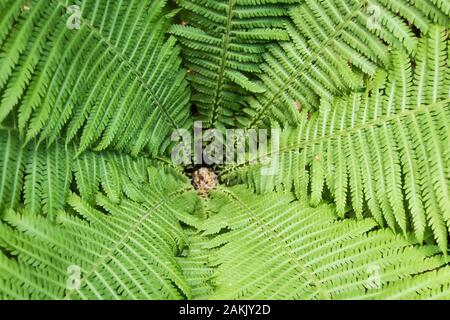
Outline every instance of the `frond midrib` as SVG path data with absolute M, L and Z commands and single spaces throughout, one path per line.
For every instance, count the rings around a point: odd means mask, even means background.
M 276 239 L 281 245 L 280 247 L 285 248 L 284 252 L 292 261 L 296 263 L 299 268 L 306 274 L 308 279 L 309 279 L 316 289 L 318 293 L 321 298 L 326 300 L 331 298 L 330 294 L 322 285 L 320 281 L 312 270 L 311 270 L 306 266 L 302 264 L 292 251 L 288 243 L 285 242 L 282 238 L 278 236 L 274 230 L 270 228 L 264 220 L 258 218 L 257 214 L 252 214 L 253 210 L 238 198 L 232 191 L 221 188 L 220 187 L 220 191 L 236 202 L 238 206 L 242 207 L 244 209 L 243 211 L 257 225 L 268 233 L 272 235 L 272 239 Z
M 144 79 L 142 75 L 133 63 L 127 59 L 119 52 L 118 48 L 102 35 L 100 31 L 91 24 L 88 20 L 81 18 L 81 23 L 87 26 L 93 34 L 94 34 L 99 38 L 101 42 L 105 43 L 110 51 L 121 60 L 124 64 L 130 68 L 130 70 L 140 82 L 143 88 L 145 88 L 156 103 L 156 105 L 165 117 L 167 122 L 173 129 L 177 129 L 178 127 L 175 120 L 167 111 L 163 106 L 158 98 L 156 93 L 149 87 L 147 83 Z M 61 6 L 67 9 L 68 8 L 62 0 L 58 0 Z
M 372 127 L 376 127 L 385 124 L 402 119 L 403 118 L 416 115 L 421 113 L 425 113 L 435 109 L 447 106 L 450 102 L 450 98 L 427 105 L 426 106 L 422 105 L 417 108 L 398 113 L 394 115 L 380 117 L 374 120 L 369 121 L 363 124 L 335 132 L 331 134 L 298 143 L 291 144 L 274 152 L 270 151 L 263 154 L 258 155 L 258 159 L 268 157 L 274 154 L 280 154 L 301 149 L 307 146 L 319 144 L 340 136 L 344 136 L 368 129 Z M 247 159 L 246 162 L 234 166 L 226 167 L 221 171 L 221 175 L 224 175 L 251 164 Z
M 83 285 L 88 279 L 91 276 L 96 272 L 98 268 L 102 266 L 113 256 L 115 252 L 121 245 L 126 243 L 130 238 L 133 232 L 138 229 L 149 216 L 155 210 L 162 206 L 166 202 L 174 198 L 180 197 L 187 192 L 191 191 L 191 187 L 184 187 L 167 195 L 157 203 L 150 208 L 137 222 L 133 224 L 131 228 L 126 231 L 122 236 L 118 238 L 107 252 L 98 258 L 97 262 L 93 264 L 91 268 L 84 274 L 80 280 L 80 287 L 84 286 Z M 70 299 L 71 295 L 76 291 L 69 291 L 66 295 L 64 299 Z
M 225 71 L 227 60 L 227 56 L 229 48 L 230 34 L 232 30 L 232 25 L 233 11 L 236 0 L 228 0 L 227 13 L 227 24 L 225 30 L 225 34 L 223 35 L 221 53 L 222 51 L 219 73 L 215 90 L 214 95 L 213 93 L 214 99 L 210 119 L 210 123 L 213 127 L 216 124 L 218 111 L 221 92 L 222 92 L 224 83 Z

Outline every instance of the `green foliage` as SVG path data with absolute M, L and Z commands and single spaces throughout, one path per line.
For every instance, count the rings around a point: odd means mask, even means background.
M 95 199 L 95 194 L 102 189 L 112 201 L 119 202 L 120 198 L 117 188 L 125 187 L 131 180 L 141 183 L 148 180 L 148 167 L 152 166 L 175 177 L 184 177 L 178 172 L 176 167 L 169 167 L 163 163 L 145 158 L 133 158 L 125 154 L 116 154 L 112 152 L 104 152 L 100 153 L 86 152 L 75 159 L 75 146 L 55 143 L 46 148 L 42 146 L 36 146 L 22 147 L 15 130 L 0 130 L 0 147 L 2 151 L 0 161 L 2 172 L 0 183 L 0 209 L 17 209 L 23 206 L 26 210 L 32 213 L 46 215 L 53 220 L 58 211 L 63 209 L 72 184 L 82 197 L 88 201 Z
M 0 298 L 42 299 L 166 299 L 189 298 L 191 290 L 174 256 L 186 246 L 186 237 L 178 221 L 177 211 L 184 210 L 188 212 L 193 209 L 196 197 L 191 187 L 163 175 L 155 173 L 151 175 L 152 182 L 144 183 L 144 188 L 136 182 L 130 184 L 123 190 L 118 188 L 114 191 L 125 194 L 117 204 L 105 194 L 97 193 L 94 201 L 91 205 L 73 193 L 67 199 L 72 211 L 59 211 L 55 224 L 49 224 L 47 219 L 35 215 L 28 211 L 18 212 L 7 210 L 0 228 L 0 245 L 9 254 L 10 258 L 4 253 L 0 253 Z M 72 287 L 67 285 L 68 271 L 71 266 L 80 267 L 82 276 L 80 282 Z
M 450 268 L 448 261 L 450 226 L 450 2 L 446 0 L 180 0 L 82 1 L 50 0 L 0 0 L 0 299 L 450 299 Z M 199 196 L 189 181 L 189 167 L 175 166 L 170 158 L 172 133 L 178 128 L 191 128 L 193 120 L 202 120 L 205 128 L 281 128 L 280 149 L 269 149 L 259 156 L 278 160 L 274 175 L 261 175 L 261 164 L 249 162 L 216 166 L 222 185 L 205 196 Z M 69 21 L 79 23 L 79 28 L 69 28 Z M 81 20 L 74 19 L 78 7 Z
M 17 132 L 13 130 L 0 130 L 0 148 L 2 152 L 0 160 L 0 165 L 2 169 L 0 188 L 0 209 L 17 208 L 22 203 L 27 210 L 35 214 L 42 213 L 53 218 L 57 211 L 63 209 L 67 192 L 72 179 L 71 170 L 71 165 L 70 150 L 59 144 L 55 144 L 47 148 L 29 146 L 23 147 L 20 141 L 17 137 Z
M 241 125 L 247 128 L 269 126 L 275 121 L 284 124 L 297 124 L 299 107 L 305 111 L 316 110 L 322 101 L 331 101 L 335 96 L 364 88 L 365 84 L 361 78 L 374 75 L 378 67 L 386 68 L 393 63 L 390 53 L 393 49 L 402 49 L 411 54 L 415 54 L 418 40 L 411 29 L 411 23 L 424 35 L 428 34 L 431 22 L 438 22 L 445 26 L 449 24 L 449 15 L 448 0 L 438 1 L 435 6 L 426 1 L 387 0 L 378 1 L 342 0 L 324 1 L 305 0 L 302 4 L 289 11 L 290 21 L 285 26 L 292 40 L 272 45 L 264 58 L 265 62 L 261 67 L 262 72 L 260 77 L 267 89 L 264 94 L 250 97 L 239 121 Z
M 365 91 L 335 98 L 331 103 L 323 100 L 318 115 L 310 119 L 303 113 L 298 128 L 286 129 L 282 135 L 277 174 L 270 176 L 261 176 L 259 166 L 246 165 L 227 168 L 223 171 L 224 179 L 243 181 L 252 186 L 259 192 L 268 192 L 278 188 L 294 189 L 298 198 L 305 200 L 310 196 L 312 205 L 318 205 L 325 194 L 324 189 L 328 190 L 335 200 L 338 214 L 343 218 L 350 204 L 354 215 L 358 218 L 371 214 L 380 225 L 406 233 L 413 229 L 415 235 L 421 243 L 424 239 L 426 231 L 430 230 L 443 252 L 447 251 L 450 226 L 450 190 L 448 165 L 450 161 L 450 154 L 447 147 L 450 143 L 449 118 L 450 84 L 446 76 L 449 60 L 447 46 L 449 41 L 444 28 L 431 26 L 428 37 L 420 41 L 414 65 L 410 62 L 407 54 L 400 52 L 392 52 L 394 65 L 388 77 L 383 71 L 376 75 Z
M 283 25 L 282 17 L 286 15 L 287 9 L 287 4 L 296 2 L 296 0 L 266 0 L 255 2 L 251 1 L 233 0 L 224 2 L 196 0 L 178 0 L 179 5 L 186 11 L 181 25 L 173 25 L 170 30 L 172 34 L 176 35 L 183 47 L 184 64 L 190 71 L 189 79 L 195 92 L 192 99 L 201 115 L 200 119 L 205 121 L 208 126 L 235 126 L 235 113 L 241 110 L 243 97 L 251 93 L 262 93 L 265 89 L 253 79 L 260 71 L 261 56 L 265 51 L 265 44 L 272 40 L 288 40 L 289 36 L 286 31 L 282 29 Z
M 436 254 L 437 248 L 430 246 L 416 246 L 387 230 L 377 230 L 375 221 L 371 219 L 338 221 L 333 206 L 322 204 L 315 208 L 293 201 L 292 195 L 272 193 L 266 196 L 257 196 L 240 186 L 214 192 L 212 200 L 220 203 L 218 212 L 202 224 L 199 228 L 208 239 L 203 245 L 203 251 L 209 251 L 208 264 L 216 269 L 211 280 L 216 289 L 211 297 L 216 299 L 400 299 L 450 297 L 449 283 L 450 267 L 439 268 L 439 277 L 433 276 L 434 270 L 445 264 L 445 260 Z M 421 277 L 411 277 L 421 272 Z
M 68 5 L 65 1 L 48 0 L 28 2 L 11 0 L 4 3 L 9 10 L 4 12 L 0 29 L 2 53 L 0 60 L 0 86 L 1 100 L 0 122 L 11 116 L 10 123 L 17 127 L 26 144 L 35 139 L 52 143 L 64 132 L 66 142 L 76 139 L 80 153 L 88 148 L 103 150 L 109 147 L 137 154 L 144 148 L 148 147 L 151 154 L 155 155 L 163 152 L 167 146 L 165 142 L 172 130 L 189 125 L 188 114 L 189 92 L 184 77 L 186 72 L 179 68 L 180 60 L 174 38 L 167 39 L 163 36 L 170 23 L 163 8 L 165 1 L 84 1 L 80 7 L 82 19 L 79 30 L 66 28 L 66 22 L 71 16 L 66 13 Z

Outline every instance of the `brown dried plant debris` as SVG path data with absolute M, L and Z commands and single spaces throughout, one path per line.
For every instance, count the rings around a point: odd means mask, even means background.
M 197 190 L 199 195 L 203 196 L 207 196 L 209 190 L 213 189 L 218 186 L 219 183 L 217 174 L 211 169 L 206 167 L 202 167 L 195 171 L 192 175 L 192 181 L 193 185 Z

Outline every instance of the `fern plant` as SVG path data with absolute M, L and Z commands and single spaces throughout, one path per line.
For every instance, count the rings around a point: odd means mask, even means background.
M 449 39 L 450 5 L 449 0 L 228 0 L 134 0 L 130 1 L 0 0 L 0 299 L 450 299 L 449 233 L 450 229 L 450 47 Z M 191 165 L 178 166 L 171 158 L 174 147 L 172 134 L 179 129 L 193 130 L 193 121 L 202 121 L 204 129 L 279 129 L 281 133 L 268 138 L 279 143 L 242 162 L 215 165 L 201 172 Z M 263 174 L 261 160 L 269 158 L 275 163 L 273 175 Z M 214 170 L 220 181 L 200 175 Z M 196 190 L 201 177 L 202 190 Z

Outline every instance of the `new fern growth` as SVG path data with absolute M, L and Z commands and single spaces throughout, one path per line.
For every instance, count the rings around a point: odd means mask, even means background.
M 449 237 L 450 233 L 450 2 L 446 0 L 130 0 L 0 0 L 0 299 L 450 299 Z M 173 133 L 178 129 L 193 129 L 193 122 L 201 120 L 205 129 L 280 130 L 279 148 L 261 149 L 257 158 L 235 163 L 179 166 L 172 161 Z M 277 164 L 269 175 L 263 173 L 261 158 Z

